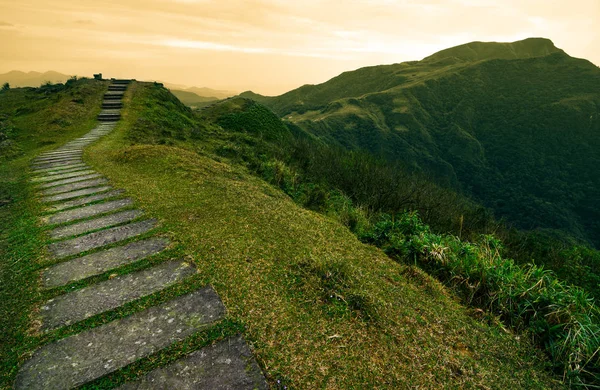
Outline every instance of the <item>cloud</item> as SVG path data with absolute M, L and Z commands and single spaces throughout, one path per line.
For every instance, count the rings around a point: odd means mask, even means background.
M 72 23 L 79 25 L 95 25 L 96 23 L 90 20 L 76 20 Z
M 0 27 L 14 27 L 14 25 L 10 23 L 6 22 L 0 21 Z

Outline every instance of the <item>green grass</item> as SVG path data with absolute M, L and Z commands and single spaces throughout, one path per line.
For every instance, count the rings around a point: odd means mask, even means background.
M 211 135 L 223 131 L 211 125 L 193 124 L 171 112 L 169 133 L 156 138 L 143 124 L 160 115 L 165 106 L 154 104 L 153 85 L 134 83 L 128 91 L 123 119 L 115 131 L 86 152 L 86 159 L 119 188 L 124 188 L 149 215 L 160 218 L 162 231 L 177 241 L 178 253 L 194 262 L 199 269 L 198 282 L 213 284 L 228 309 L 227 320 L 211 335 L 199 335 L 194 345 L 199 347 L 234 331 L 241 331 L 253 348 L 258 361 L 272 386 L 282 384 L 296 388 L 436 387 L 549 388 L 561 385 L 544 371 L 548 364 L 528 341 L 502 329 L 477 320 L 438 282 L 415 267 L 399 264 L 374 247 L 362 244 L 345 226 L 331 218 L 300 208 L 285 194 L 252 175 L 244 167 L 220 161 L 211 155 Z M 186 347 L 178 345 L 115 375 L 110 380 L 96 382 L 98 386 L 108 386 L 136 376 L 187 351 Z M 191 129 L 201 129 L 196 135 Z
M 39 221 L 42 210 L 41 205 L 34 199 L 32 186 L 28 181 L 29 164 L 31 159 L 41 152 L 60 145 L 91 130 L 95 124 L 95 118 L 100 109 L 100 101 L 107 84 L 86 80 L 70 81 L 67 86 L 48 86 L 38 89 L 26 88 L 12 89 L 0 92 L 0 133 L 4 138 L 0 152 L 0 230 L 0 330 L 0 388 L 9 388 L 21 362 L 41 342 L 35 334 L 35 306 L 44 298 L 38 287 L 38 271 L 45 256 L 44 249 L 46 239 Z

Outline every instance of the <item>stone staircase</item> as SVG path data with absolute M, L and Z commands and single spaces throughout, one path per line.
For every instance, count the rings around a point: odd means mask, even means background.
M 43 289 L 59 288 L 119 269 L 162 252 L 169 244 L 168 239 L 151 235 L 157 221 L 146 216 L 142 210 L 134 209 L 132 199 L 122 197 L 124 192 L 111 186 L 107 179 L 83 162 L 82 155 L 85 147 L 111 131 L 120 117 L 121 100 L 130 80 L 114 80 L 104 97 L 103 109 L 98 118 L 101 123 L 91 132 L 53 151 L 42 154 L 32 162 L 32 180 L 37 186 L 41 200 L 51 213 L 42 219 L 50 227 L 48 251 L 56 263 L 40 272 Z M 14 385 L 14 389 L 71 389 L 88 383 L 150 356 L 218 323 L 226 314 L 225 307 L 212 287 L 206 286 L 200 289 L 147 309 L 42 346 L 21 367 Z M 182 282 L 196 273 L 194 265 L 181 259 L 169 259 L 151 267 L 73 289 L 42 304 L 39 315 L 42 332 L 51 332 L 114 309 Z M 267 384 L 246 342 L 238 335 L 206 347 L 148 373 L 136 381 L 123 384 L 122 389 L 267 389 Z

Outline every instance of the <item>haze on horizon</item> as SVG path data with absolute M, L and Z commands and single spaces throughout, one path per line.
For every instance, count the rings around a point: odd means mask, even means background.
M 342 72 L 365 66 L 394 63 L 420 59 L 442 49 L 472 41 L 496 41 L 509 42 L 531 37 L 547 37 L 569 54 L 600 64 L 600 0 L 305 0 L 297 2 L 281 0 L 54 0 L 0 0 L 0 74 L 11 70 L 38 71 L 56 70 L 62 73 L 88 76 L 101 71 L 105 76 L 166 81 L 177 84 L 239 91 L 250 90 L 264 94 L 279 94 L 307 83 L 314 84 L 326 81 Z

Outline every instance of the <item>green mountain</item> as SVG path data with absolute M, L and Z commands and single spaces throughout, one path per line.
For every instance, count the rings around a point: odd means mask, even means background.
M 219 100 L 218 98 L 214 97 L 199 96 L 198 94 L 192 92 L 179 90 L 171 90 L 172 93 L 183 103 L 188 106 L 202 106 L 209 102 Z
M 420 61 L 364 68 L 342 74 L 320 85 L 307 85 L 277 97 L 265 97 L 248 92 L 241 95 L 263 103 L 283 118 L 327 143 L 353 150 L 362 150 L 395 161 L 435 178 L 436 182 L 461 190 L 519 228 L 555 231 L 600 245 L 600 177 L 597 166 L 600 161 L 600 69 L 588 61 L 571 57 L 546 39 L 533 38 L 513 43 L 489 43 L 475 42 L 441 51 Z

